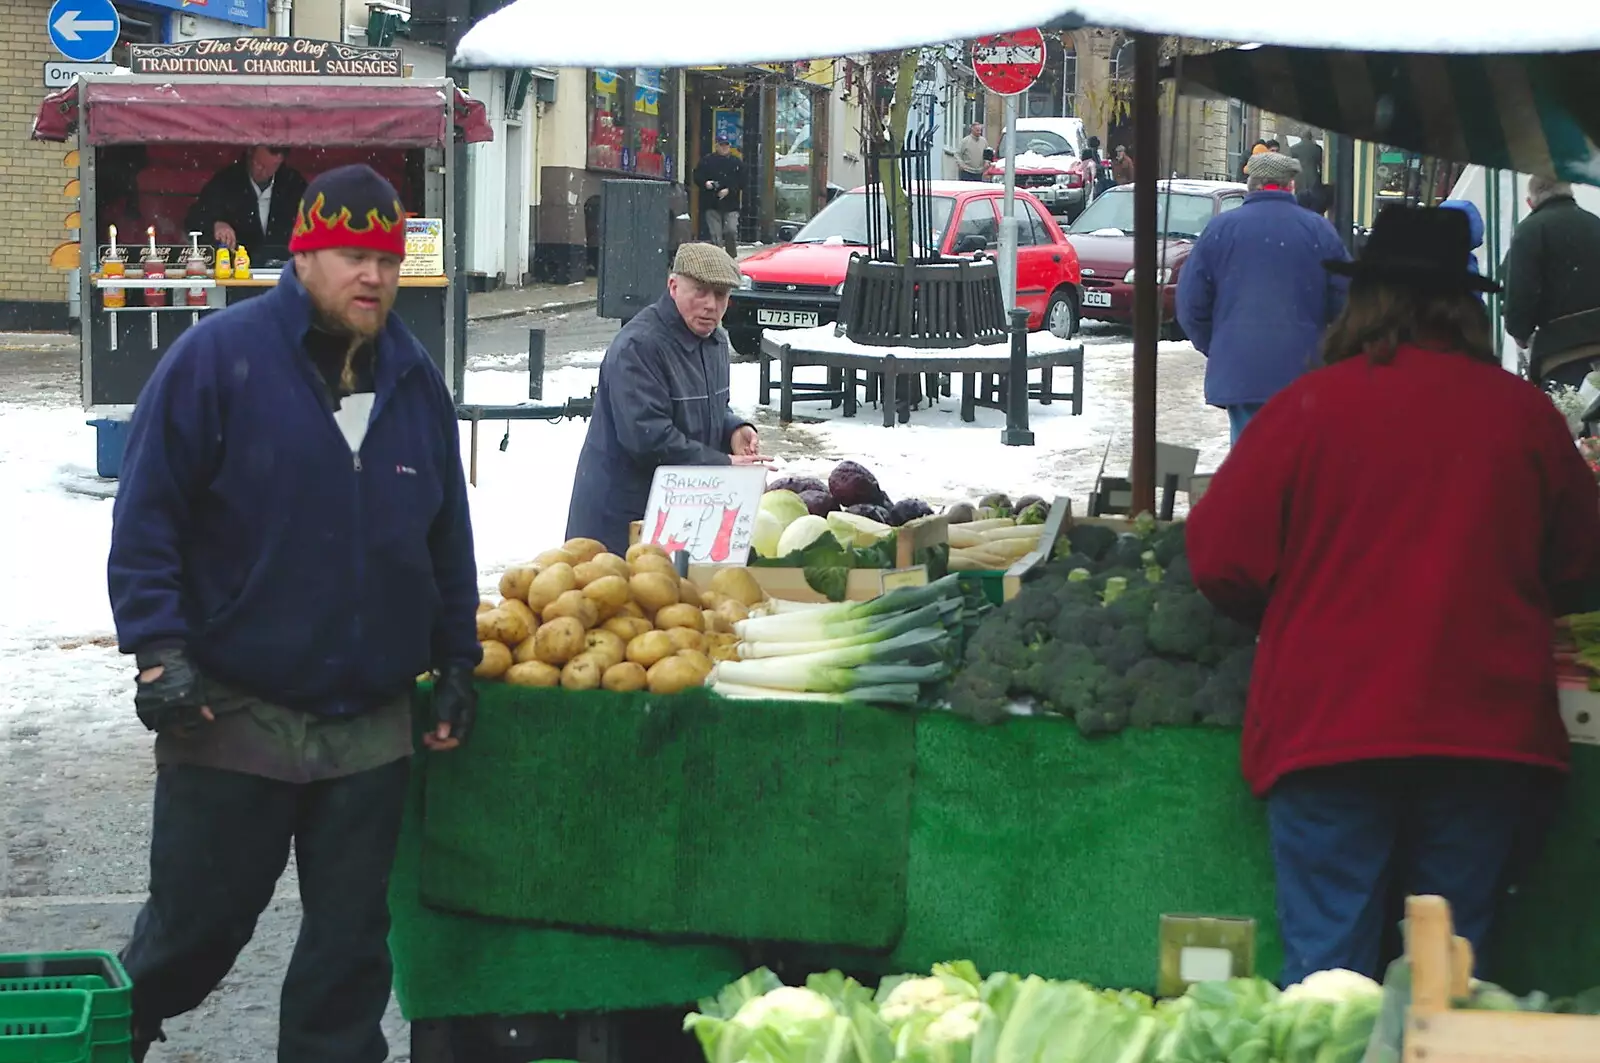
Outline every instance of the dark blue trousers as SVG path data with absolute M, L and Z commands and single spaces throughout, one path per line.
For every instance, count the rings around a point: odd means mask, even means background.
M 1484 956 L 1499 897 L 1536 853 L 1560 799 L 1563 777 L 1555 771 L 1507 762 L 1470 759 L 1421 758 L 1406 760 L 1368 761 L 1288 773 L 1268 796 L 1268 816 L 1277 883 L 1278 919 L 1286 953 L 1281 984 L 1288 986 L 1319 970 L 1342 967 L 1377 979 L 1399 950 L 1393 931 L 1407 895 L 1438 894 L 1450 902 L 1457 934 L 1469 939 L 1477 955 Z

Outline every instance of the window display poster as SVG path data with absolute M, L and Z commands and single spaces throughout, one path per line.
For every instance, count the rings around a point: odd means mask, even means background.
M 402 264 L 401 276 L 440 276 L 444 274 L 444 245 L 443 220 L 436 218 L 413 218 L 406 219 L 406 257 Z
M 742 136 L 744 115 L 742 109 L 726 108 L 714 108 L 713 113 L 713 131 L 715 140 L 727 139 L 735 157 L 742 158 Z
M 594 73 L 594 91 L 599 95 L 612 96 L 617 95 L 620 77 L 615 71 L 596 69 Z

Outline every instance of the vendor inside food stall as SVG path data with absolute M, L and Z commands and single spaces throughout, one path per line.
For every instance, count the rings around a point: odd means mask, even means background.
M 258 261 L 286 259 L 297 207 L 307 187 L 306 179 L 286 162 L 290 149 L 282 146 L 252 145 L 237 159 L 215 173 L 203 187 L 187 213 L 185 223 L 188 230 L 201 232 L 203 239 L 233 251 L 243 243 Z

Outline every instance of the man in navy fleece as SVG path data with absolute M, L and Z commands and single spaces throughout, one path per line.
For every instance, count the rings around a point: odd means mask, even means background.
M 1329 220 L 1299 206 L 1294 195 L 1300 164 L 1287 156 L 1265 151 L 1251 157 L 1248 176 L 1249 193 L 1240 207 L 1214 218 L 1201 233 L 1179 273 L 1176 316 L 1195 347 L 1208 358 L 1204 386 L 1206 403 L 1227 410 L 1232 442 L 1236 443 L 1249 420 L 1270 398 L 1320 362 L 1321 335 L 1343 307 L 1348 282 L 1323 268 L 1324 261 L 1346 261 L 1348 254 Z
M 293 259 L 273 291 L 211 315 L 179 338 L 157 367 L 135 407 L 115 510 L 108 584 L 121 648 L 137 658 L 136 711 L 157 739 L 149 896 L 122 957 L 133 980 L 132 1059 L 142 1060 L 166 1019 L 196 1008 L 228 973 L 295 850 L 304 916 L 281 997 L 279 1063 L 380 1063 L 389 1055 L 380 1025 L 391 992 L 386 890 L 407 790 L 412 741 L 410 698 L 418 673 L 435 673 L 431 749 L 450 749 L 466 736 L 475 712 L 477 574 L 453 401 L 438 368 L 392 311 L 405 247 L 405 217 L 394 188 L 367 166 L 349 166 L 320 175 L 304 193 L 290 247 Z

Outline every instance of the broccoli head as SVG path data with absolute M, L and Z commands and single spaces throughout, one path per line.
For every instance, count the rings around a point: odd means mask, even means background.
M 947 697 L 952 712 L 985 724 L 995 723 L 1007 715 L 1006 709 L 1009 699 L 1010 673 L 991 664 L 972 664 L 963 669 L 949 686 Z
M 1052 710 L 1062 715 L 1074 716 L 1095 706 L 1100 686 L 1107 676 L 1106 669 L 1096 661 L 1093 652 L 1086 646 L 1057 644 L 1042 652 L 1036 665 L 1030 672 L 1029 681 L 1035 695 Z
M 1151 652 L 1142 624 L 1125 626 L 1107 626 L 1101 630 L 1095 649 L 1097 659 L 1113 675 L 1120 676 L 1129 671 L 1134 665 L 1150 656 Z
M 1168 525 L 1157 531 L 1151 541 L 1150 546 L 1155 555 L 1156 563 L 1164 568 L 1170 567 L 1177 559 L 1186 555 L 1185 525 L 1180 521 Z
M 1007 604 L 1005 608 L 1009 612 L 1015 613 L 1021 622 L 1037 621 L 1047 623 L 1055 617 L 1060 607 L 1058 588 L 1042 582 L 1033 582 L 1024 585 L 1015 599 Z
M 1179 592 L 1166 587 L 1157 594 L 1146 630 L 1152 649 L 1161 654 L 1192 659 L 1197 658 L 1212 644 L 1212 634 L 1216 612 L 1208 601 L 1197 592 Z
M 1091 645 L 1097 640 L 1099 631 L 1106 623 L 1103 610 L 1097 601 L 1091 600 L 1087 602 L 1064 601 L 1050 625 L 1051 636 L 1057 644 L 1086 646 Z
M 1148 584 L 1133 584 L 1114 600 L 1105 606 L 1107 621 L 1118 627 L 1135 626 L 1142 628 L 1146 624 L 1153 609 L 1156 598 L 1156 588 Z
M 1193 697 L 1203 683 L 1204 677 L 1199 668 L 1191 662 L 1177 662 L 1156 658 L 1147 658 L 1129 669 L 1123 680 L 1134 688 L 1135 693 L 1130 712 L 1130 723 L 1137 727 L 1192 725 L 1194 721 Z
M 1002 610 L 982 623 L 967 642 L 964 657 L 967 666 L 992 666 L 1008 673 L 1025 668 L 1032 663 L 1032 655 L 1022 629 L 1009 610 Z
M 1118 568 L 1143 571 L 1144 565 L 1143 555 L 1149 548 L 1143 538 L 1131 533 L 1123 533 L 1117 537 L 1112 546 L 1100 559 L 1103 568 Z
M 1059 569 L 1063 574 L 1068 573 L 1076 569 L 1092 569 L 1095 560 L 1083 553 L 1073 550 L 1068 539 L 1064 538 L 1057 541 L 1055 560 L 1049 565 L 1049 569 Z
M 1068 532 L 1067 539 L 1073 552 L 1080 553 L 1095 561 L 1102 559 L 1116 543 L 1118 536 L 1111 528 L 1102 525 L 1080 524 L 1072 527 Z
M 1179 556 L 1164 566 L 1161 583 L 1165 586 L 1181 590 L 1188 590 L 1195 589 L 1190 565 L 1186 556 Z

